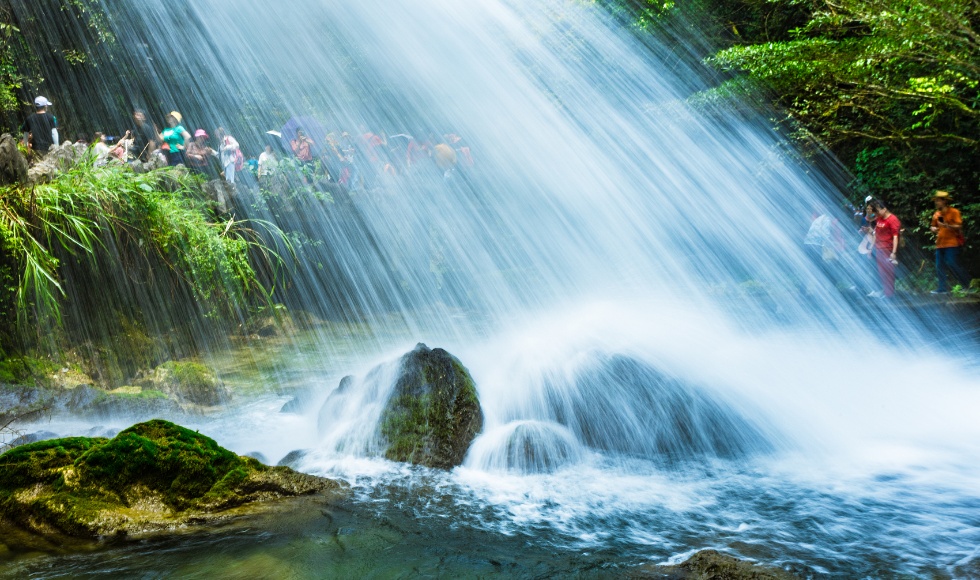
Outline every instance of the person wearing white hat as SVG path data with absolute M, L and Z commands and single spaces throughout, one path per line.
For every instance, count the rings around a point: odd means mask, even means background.
M 21 129 L 24 134 L 24 145 L 43 154 L 47 152 L 51 146 L 58 144 L 57 119 L 47 111 L 48 107 L 54 105 L 45 97 L 39 96 L 34 100 L 35 112 L 27 117 Z

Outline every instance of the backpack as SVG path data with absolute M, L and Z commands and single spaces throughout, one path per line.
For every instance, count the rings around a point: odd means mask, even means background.
M 238 172 L 242 171 L 244 167 L 244 157 L 240 149 L 235 149 L 235 171 Z

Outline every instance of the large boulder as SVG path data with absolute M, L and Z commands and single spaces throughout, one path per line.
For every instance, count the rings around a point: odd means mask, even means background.
M 0 518 L 33 533 L 49 536 L 93 537 L 175 529 L 189 524 L 204 523 L 221 518 L 221 512 L 255 502 L 327 491 L 343 492 L 343 485 L 326 479 L 298 473 L 286 467 L 268 467 L 251 458 L 239 456 L 217 445 L 214 440 L 166 421 L 155 420 L 129 427 L 111 439 L 79 437 L 49 440 L 18 447 L 0 456 Z
M 401 359 L 401 372 L 382 414 L 380 433 L 387 459 L 442 469 L 450 469 L 461 464 L 470 445 L 483 426 L 483 416 L 474 382 L 466 368 L 452 355 L 440 348 L 432 349 L 421 343 Z
M 19 149 L 16 140 L 9 134 L 3 134 L 0 138 L 0 186 L 9 185 L 17 183 L 26 183 L 28 178 L 28 163 L 26 159 Z
M 38 184 L 51 182 L 60 174 L 73 168 L 85 155 L 87 151 L 87 146 L 82 144 L 65 143 L 58 146 L 52 146 L 42 159 L 28 170 L 28 180 L 32 183 Z

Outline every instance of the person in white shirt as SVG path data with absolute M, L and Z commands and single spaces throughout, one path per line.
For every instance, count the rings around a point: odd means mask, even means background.
M 266 145 L 265 150 L 260 155 L 258 161 L 258 175 L 260 180 L 275 173 L 278 167 L 278 161 L 271 145 Z
M 239 143 L 222 127 L 218 127 L 216 134 L 219 140 L 219 145 L 220 159 L 225 180 L 230 183 L 234 183 L 236 172 L 243 161 Z

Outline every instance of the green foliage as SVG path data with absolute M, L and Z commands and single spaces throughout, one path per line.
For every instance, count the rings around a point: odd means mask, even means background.
M 116 261 L 121 248 L 135 256 L 134 263 L 148 268 L 163 266 L 172 283 L 187 290 L 206 316 L 217 318 L 236 315 L 242 307 L 267 302 L 267 294 L 257 280 L 249 255 L 272 256 L 246 221 L 210 222 L 207 203 L 201 192 L 199 178 L 169 168 L 139 175 L 123 165 L 96 167 L 90 155 L 52 182 L 31 187 L 11 186 L 0 189 L 0 253 L 13 275 L 15 308 L 22 327 L 52 319 L 59 322 L 67 283 L 61 274 L 63 260 L 86 263 L 94 270 L 99 262 Z M 151 270 L 145 274 L 148 279 L 162 274 Z M 76 287 L 76 295 L 85 289 Z M 90 288 L 93 293 L 104 289 Z
M 771 92 L 777 104 L 787 109 L 801 126 L 830 144 L 857 139 L 906 144 L 922 141 L 959 143 L 974 148 L 978 143 L 980 60 L 980 37 L 973 27 L 980 17 L 980 5 L 970 0 L 848 0 L 832 3 L 814 0 L 807 2 L 771 2 L 771 6 L 808 6 L 809 18 L 804 24 L 775 38 L 757 36 L 743 39 L 742 43 L 719 52 L 707 61 L 723 70 L 746 73 Z
M 704 3 L 715 16 L 713 38 L 720 39 L 718 28 L 727 28 L 728 36 L 715 44 L 727 47 L 706 59 L 707 63 L 729 75 L 719 86 L 690 100 L 696 106 L 718 100 L 756 102 L 759 95 L 767 95 L 777 111 L 786 112 L 773 120 L 803 142 L 815 139 L 827 145 L 855 175 L 851 197 L 858 204 L 867 194 L 882 198 L 901 219 L 918 246 L 928 247 L 933 239 L 917 218 L 931 209 L 930 194 L 937 189 L 952 190 L 967 222 L 980 198 L 980 167 L 976 162 L 980 141 L 980 49 L 980 4 L 972 0 L 708 0 Z M 974 252 L 965 253 L 968 269 L 978 269 L 980 262 Z

